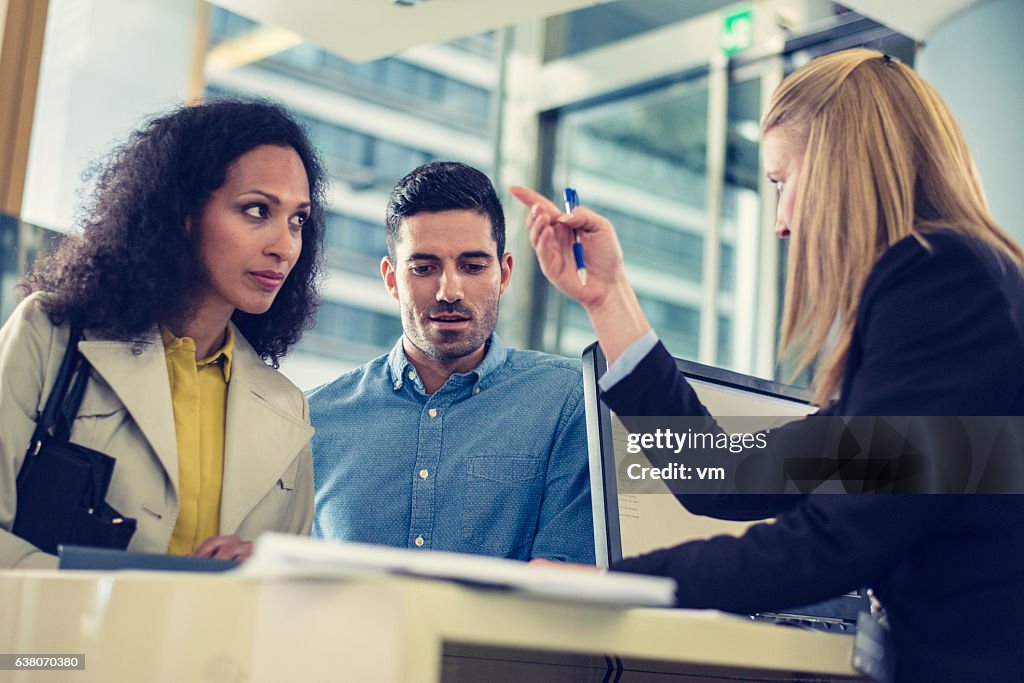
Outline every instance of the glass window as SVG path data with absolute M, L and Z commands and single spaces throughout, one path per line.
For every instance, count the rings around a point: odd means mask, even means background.
M 707 78 L 699 73 L 688 81 L 566 113 L 557 121 L 557 152 L 551 184 L 555 189 L 570 185 L 579 191 L 582 203 L 606 215 L 616 225 L 629 270 L 642 304 L 655 329 L 674 353 L 696 358 L 700 336 L 700 306 L 706 213 Z M 560 354 L 577 355 L 580 349 L 573 335 L 557 335 Z M 558 309 L 569 306 L 565 298 L 551 290 L 550 296 Z M 560 324 L 557 316 L 547 324 Z
M 437 91 L 435 99 L 445 98 L 449 103 L 451 108 L 464 114 L 484 121 L 489 114 L 491 95 L 489 91 L 457 81 L 450 80 L 445 82 L 436 80 L 433 84 Z
M 383 223 L 378 224 L 332 211 L 328 213 L 327 226 L 327 242 L 329 247 L 372 257 L 380 258 L 386 254 L 387 250 Z
M 666 347 L 673 355 L 691 358 L 697 357 L 699 342 L 699 327 L 700 313 L 697 307 L 672 302 L 646 295 L 637 295 L 646 316 Z
M 301 69 L 318 69 L 324 66 L 324 52 L 312 44 L 304 43 L 286 50 L 277 55 L 275 59 L 292 66 Z M 214 14 L 219 14 L 222 12 L 218 12 Z
M 340 302 L 328 301 L 323 303 L 319 311 L 315 331 L 318 336 L 355 342 L 364 345 L 371 345 L 383 348 L 392 346 L 402 333 L 401 323 L 396 315 L 389 315 Z
M 354 63 L 310 43 L 304 43 L 270 55 L 258 63 L 272 70 L 284 66 L 291 77 L 342 91 L 354 91 L 361 97 L 385 101 L 394 106 L 397 96 L 403 100 L 416 99 L 431 106 L 420 111 L 420 115 L 436 118 L 446 117 L 478 129 L 489 125 L 490 90 L 460 81 L 456 72 L 446 73 L 414 64 L 401 57 L 389 57 L 365 63 Z M 235 15 L 225 9 L 213 8 L 209 44 L 214 45 L 254 32 L 258 25 L 248 20 L 235 21 Z M 493 61 L 493 38 L 476 44 L 470 37 L 463 40 L 459 49 L 476 57 Z
M 718 343 L 716 356 L 717 360 L 717 365 L 725 367 L 729 366 L 732 353 L 731 347 L 732 337 L 732 318 L 725 316 L 719 316 L 718 325 Z
M 681 75 L 680 82 L 648 86 L 555 113 L 555 158 L 551 166 L 552 195 L 565 186 L 576 187 L 583 203 L 608 217 L 616 227 L 630 276 L 653 327 L 674 354 L 748 373 L 774 377 L 774 367 L 756 367 L 758 344 L 774 345 L 775 339 L 758 339 L 758 313 L 762 248 L 776 248 L 773 236 L 763 234 L 759 151 L 761 92 L 760 65 L 737 69 L 727 84 L 727 119 L 712 124 L 708 120 L 711 79 L 702 71 Z M 708 144 L 715 139 L 725 145 L 725 164 L 721 181 L 720 218 L 709 214 Z M 573 306 L 553 289 L 545 297 L 553 311 L 540 323 L 549 327 L 586 323 L 569 310 Z M 580 329 L 569 333 L 547 332 L 542 337 L 557 340 L 557 351 L 571 356 L 579 352 Z M 710 238 L 718 252 L 714 272 L 709 272 L 705 258 Z M 708 231 L 711 223 L 718 223 L 714 236 Z
M 697 283 L 701 280 L 703 237 L 699 234 L 668 224 L 660 224 L 647 218 L 602 205 L 600 201 L 587 203 L 594 210 L 609 218 L 615 225 L 627 262 L 646 267 L 657 266 L 671 270 L 679 277 Z
M 495 60 L 498 40 L 496 31 L 458 38 L 449 42 L 449 46 L 469 54 L 491 60 Z
M 734 246 L 724 243 L 721 245 L 720 260 L 720 275 L 719 284 L 721 293 L 732 293 L 735 289 L 735 263 L 734 259 L 735 251 Z
M 30 223 L 59 231 L 70 230 L 79 200 L 84 171 L 149 116 L 185 99 L 190 89 L 189 73 L 200 3 L 160 2 L 139 3 L 134 0 L 50 0 L 49 4 L 26 176 L 21 218 Z M 224 23 L 232 31 L 233 22 Z
M 209 34 L 211 46 L 225 40 L 243 35 L 257 26 L 256 22 L 240 15 L 225 11 L 215 11 L 210 14 Z
M 431 159 L 431 154 L 410 148 L 404 145 L 380 139 L 376 139 L 373 145 L 373 165 L 378 177 L 388 185 L 392 185 L 414 168 L 425 163 Z

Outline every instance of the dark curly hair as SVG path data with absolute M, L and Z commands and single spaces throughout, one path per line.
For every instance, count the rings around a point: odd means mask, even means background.
M 401 225 L 404 219 L 417 213 L 464 209 L 473 210 L 487 217 L 491 224 L 492 236 L 497 246 L 497 254 L 499 258 L 505 253 L 505 223 L 501 203 L 489 178 L 479 170 L 463 163 L 454 161 L 434 161 L 417 167 L 400 180 L 392 190 L 387 204 L 385 224 L 388 253 L 394 260 L 396 244 L 401 240 Z
M 304 129 L 280 105 L 260 100 L 220 99 L 196 106 L 184 106 L 149 120 L 88 174 L 96 183 L 76 222 L 82 234 L 69 236 L 50 254 L 36 262 L 31 273 L 17 285 L 23 295 L 38 291 L 50 292 L 42 305 L 55 324 L 68 322 L 93 330 L 103 338 L 129 340 L 148 331 L 156 323 L 171 324 L 191 318 L 195 313 L 194 301 L 209 278 L 198 257 L 198 238 L 184 228 L 190 220 L 197 225 L 212 193 L 224 184 L 229 167 L 240 156 L 264 144 L 291 147 L 302 160 L 309 182 L 311 213 L 303 226 L 301 254 L 267 313 L 256 315 L 236 310 L 231 319 L 261 357 L 277 368 L 278 361 L 313 323 L 322 269 L 327 174 Z

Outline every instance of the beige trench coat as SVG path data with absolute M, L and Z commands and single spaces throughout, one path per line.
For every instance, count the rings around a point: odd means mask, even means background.
M 166 552 L 178 515 L 178 463 L 172 403 L 164 350 L 157 327 L 142 339 L 131 342 L 89 340 L 88 330 L 79 348 L 92 367 L 92 373 L 70 439 L 118 459 L 106 501 L 123 514 L 138 519 L 138 528 L 127 550 L 158 553 Z M 312 470 L 308 405 L 301 391 L 278 372 L 266 365 L 237 330 L 227 399 L 220 534 L 236 534 L 249 541 L 265 530 L 309 534 L 313 509 Z M 0 331 L 0 567 L 56 567 L 56 559 L 10 533 L 16 508 L 16 479 L 34 427 L 56 375 L 68 342 L 68 326 L 54 326 L 38 304 L 40 293 L 24 299 Z

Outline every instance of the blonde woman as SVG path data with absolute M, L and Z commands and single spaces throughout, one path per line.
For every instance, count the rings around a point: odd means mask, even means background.
M 877 52 L 859 48 L 822 57 L 794 72 L 775 92 L 762 123 L 764 164 L 779 193 L 776 234 L 791 240 L 781 348 L 803 368 L 817 358 L 813 388 L 822 416 L 1024 415 L 1024 251 L 993 222 L 963 135 L 937 93 L 908 67 Z M 872 588 L 888 612 L 898 681 L 1011 680 L 1024 668 L 1024 501 L 1021 496 L 813 495 L 772 498 L 778 523 L 755 525 L 741 538 L 723 537 L 689 543 L 623 561 L 613 569 L 676 577 L 679 605 L 747 613 L 819 601 L 865 585 Z M 708 415 L 652 330 L 624 273 L 621 249 L 610 221 L 582 207 L 567 216 L 531 189 L 513 188 L 514 195 L 531 207 L 527 226 L 543 272 L 561 291 L 584 305 L 611 366 L 601 382 L 606 403 L 620 415 Z M 580 232 L 587 259 L 588 283 L 581 286 L 572 262 L 572 229 Z M 685 506 L 714 516 L 716 501 L 682 496 Z

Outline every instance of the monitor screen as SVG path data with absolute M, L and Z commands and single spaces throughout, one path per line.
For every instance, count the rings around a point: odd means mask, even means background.
M 754 522 L 725 521 L 693 514 L 686 510 L 661 480 L 649 480 L 639 489 L 636 482 L 630 482 L 629 493 L 622 493 L 617 478 L 618 465 L 626 456 L 626 428 L 601 400 L 597 380 L 607 370 L 607 364 L 598 344 L 593 344 L 583 352 L 584 387 L 593 504 L 596 557 L 598 565 L 605 566 L 620 559 L 688 541 L 723 534 L 739 535 Z M 812 412 L 814 408 L 808 403 L 809 393 L 792 387 L 692 362 L 677 359 L 678 368 L 686 375 L 702 402 L 725 430 L 730 431 L 730 416 L 743 416 L 743 432 L 752 428 L 751 417 L 765 416 L 763 424 L 753 424 L 758 429 L 774 427 Z

